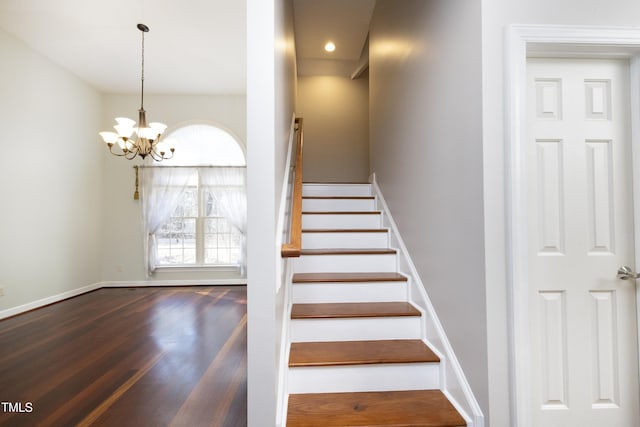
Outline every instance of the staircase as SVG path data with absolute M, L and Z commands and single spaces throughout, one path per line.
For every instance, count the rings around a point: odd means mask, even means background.
M 453 427 L 468 425 L 440 389 L 443 376 L 440 358 L 424 341 L 422 312 L 410 302 L 408 278 L 398 272 L 398 254 L 389 246 L 390 239 L 369 184 L 326 184 L 308 183 L 303 186 L 302 247 L 301 256 L 294 261 L 291 297 L 290 341 L 288 375 L 289 400 L 286 427 L 411 426 Z

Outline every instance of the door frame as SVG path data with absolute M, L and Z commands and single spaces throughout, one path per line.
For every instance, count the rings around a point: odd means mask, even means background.
M 530 348 L 528 331 L 529 311 L 527 257 L 527 215 L 526 211 L 527 189 L 527 169 L 522 157 L 523 143 L 526 139 L 526 62 L 529 51 L 546 52 L 560 58 L 574 57 L 593 58 L 628 58 L 630 62 L 630 104 L 634 208 L 635 252 L 635 264 L 640 269 L 640 28 L 624 27 L 548 26 L 538 25 L 513 25 L 506 28 L 505 68 L 505 192 L 507 255 L 506 266 L 509 318 L 509 346 L 511 401 L 511 425 L 518 427 L 532 427 L 531 396 L 529 389 L 531 371 L 530 366 Z M 640 293 L 636 285 L 636 309 L 640 311 Z M 637 310 L 637 320 L 640 315 Z

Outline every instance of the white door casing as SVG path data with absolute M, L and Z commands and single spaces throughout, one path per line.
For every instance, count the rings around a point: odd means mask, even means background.
M 629 60 L 559 59 L 529 59 L 527 67 L 527 136 L 523 153 L 526 157 L 528 194 L 528 263 L 532 404 L 533 425 L 547 427 L 577 425 L 587 427 L 640 425 L 640 411 L 638 407 L 638 374 L 635 285 L 632 281 L 622 281 L 616 278 L 617 267 L 634 262 L 631 151 L 629 117 Z
M 512 394 L 511 409 L 511 427 L 533 427 L 533 417 L 531 404 L 533 397 L 530 389 L 531 373 L 531 352 L 529 324 L 529 288 L 527 248 L 528 218 L 526 201 L 528 197 L 527 172 L 523 151 L 526 138 L 526 62 L 528 51 L 551 52 L 551 56 L 577 56 L 629 58 L 631 63 L 631 118 L 634 179 L 635 230 L 640 230 L 640 63 L 636 56 L 640 44 L 640 28 L 630 28 L 522 25 L 511 25 L 506 32 L 505 127 L 505 195 L 507 243 L 506 273 L 509 298 L 510 369 Z M 635 243 L 636 265 L 640 265 L 640 240 L 636 234 Z M 636 290 L 636 300 L 640 302 L 640 296 Z

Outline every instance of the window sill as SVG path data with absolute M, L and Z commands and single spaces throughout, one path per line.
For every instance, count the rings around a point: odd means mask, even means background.
M 187 271 L 192 272 L 239 272 L 240 267 L 236 265 L 173 265 L 169 266 L 156 266 L 156 271 L 161 272 L 183 272 Z

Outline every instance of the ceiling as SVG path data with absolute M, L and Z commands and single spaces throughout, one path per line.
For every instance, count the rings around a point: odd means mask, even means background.
M 0 0 L 0 28 L 105 93 L 137 93 L 140 89 L 141 33 L 135 26 L 141 22 L 150 27 L 150 32 L 145 34 L 145 92 L 161 94 L 217 94 L 246 93 L 246 1 L 238 0 L 38 0 Z M 350 75 L 358 66 L 375 0 L 294 0 L 298 66 L 300 74 L 333 74 Z M 338 46 L 331 56 L 322 47 L 329 38 Z
M 296 45 L 296 51 L 299 75 L 335 74 L 349 76 L 362 69 L 366 64 L 369 58 L 365 49 L 363 56 L 363 48 L 367 40 L 370 22 L 376 0 L 294 0 L 294 18 Z M 324 45 L 329 41 L 333 41 L 337 49 L 331 53 L 324 51 Z

